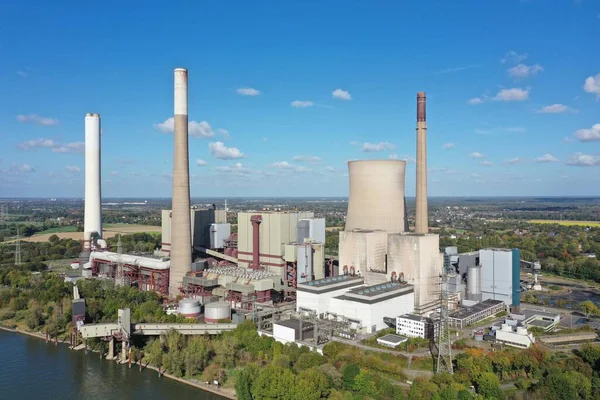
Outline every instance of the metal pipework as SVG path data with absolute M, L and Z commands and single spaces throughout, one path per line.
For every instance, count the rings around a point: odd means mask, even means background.
M 169 294 L 174 297 L 179 294 L 179 287 L 182 283 L 184 277 L 191 269 L 191 257 L 192 253 L 191 238 L 190 203 L 189 168 L 188 135 L 188 70 L 183 68 L 176 68 L 174 72 L 174 144 L 172 209 L 170 265 Z
M 255 269 L 259 269 L 260 263 L 260 224 L 262 221 L 262 215 L 254 215 L 250 218 L 253 228 L 253 260 L 251 264 L 250 263 L 250 268 Z
M 415 232 L 423 234 L 428 233 L 428 215 L 427 192 L 427 147 L 426 136 L 427 132 L 426 119 L 426 92 L 419 92 L 417 95 L 417 125 L 416 129 L 417 137 L 416 176 L 416 203 L 415 226 Z

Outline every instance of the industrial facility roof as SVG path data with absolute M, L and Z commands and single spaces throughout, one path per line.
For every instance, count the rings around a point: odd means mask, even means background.
M 324 293 L 329 291 L 338 290 L 349 288 L 359 285 L 362 285 L 364 282 L 362 278 L 358 276 L 346 275 L 338 275 L 340 276 L 329 277 L 304 283 L 299 283 L 297 286 L 297 290 L 313 293 Z
M 428 320 L 428 318 L 415 314 L 405 314 L 398 317 L 401 318 L 408 319 L 414 321 L 420 322 L 424 322 Z
M 401 336 L 393 334 L 387 334 L 377 339 L 378 341 L 387 342 L 395 345 L 407 341 L 408 338 Z
M 458 319 L 464 319 L 487 309 L 495 306 L 504 302 L 500 300 L 495 300 L 489 299 L 482 302 L 466 308 L 464 308 L 453 313 L 448 317 Z
M 355 294 L 363 296 L 372 297 L 380 295 L 384 293 L 391 292 L 400 289 L 406 288 L 407 291 L 413 289 L 412 285 L 405 284 L 401 284 L 396 282 L 386 282 L 386 283 L 369 286 L 367 286 L 350 289 L 347 294 Z

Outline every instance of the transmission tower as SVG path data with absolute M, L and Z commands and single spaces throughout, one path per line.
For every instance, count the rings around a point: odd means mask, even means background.
M 18 266 L 22 264 L 21 255 L 21 246 L 20 233 L 20 229 L 17 225 L 17 233 L 15 245 L 15 265 Z
M 7 212 L 7 206 L 3 203 L 1 204 L 0 205 L 0 222 L 1 222 L 5 221 Z
M 453 373 L 451 346 L 449 327 L 449 297 L 447 281 L 447 271 L 445 267 L 442 269 L 440 298 L 441 308 L 438 335 L 438 350 L 436 368 L 437 373 L 445 372 L 451 374 Z

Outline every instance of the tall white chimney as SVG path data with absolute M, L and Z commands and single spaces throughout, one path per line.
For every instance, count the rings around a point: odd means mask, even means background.
M 427 187 L 427 148 L 426 101 L 426 92 L 419 92 L 417 95 L 417 126 L 416 130 L 417 134 L 416 176 L 416 203 L 415 226 L 415 232 L 422 234 L 428 233 L 428 210 Z
M 95 231 L 102 238 L 101 199 L 101 139 L 100 134 L 101 130 L 100 115 L 96 113 L 87 113 L 85 119 L 85 194 L 84 217 L 84 249 L 90 250 L 90 237 Z

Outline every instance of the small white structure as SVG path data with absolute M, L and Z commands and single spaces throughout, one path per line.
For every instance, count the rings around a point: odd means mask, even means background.
M 392 334 L 388 334 L 383 336 L 379 338 L 377 338 L 377 343 L 384 346 L 394 348 L 398 347 L 401 344 L 407 341 L 409 339 L 408 338 Z
M 207 323 L 216 323 L 223 320 L 227 320 L 231 318 L 231 305 L 226 302 L 216 302 L 212 303 L 205 304 L 205 308 L 204 321 Z
M 179 301 L 178 309 L 177 312 L 182 315 L 188 318 L 193 318 L 201 314 L 201 310 L 199 300 L 195 299 L 187 298 Z
M 518 326 L 514 328 L 508 324 L 504 323 L 506 324 L 502 324 L 501 329 L 495 331 L 496 337 L 496 341 L 504 344 L 508 346 L 520 348 L 528 348 L 535 343 L 535 339 L 532 334 L 528 332 L 527 328 L 522 326 Z
M 414 314 L 406 314 L 396 317 L 396 334 L 409 337 L 430 338 L 433 334 L 434 331 L 431 319 Z
M 313 326 L 305 322 L 304 324 L 299 319 L 288 319 L 290 320 L 279 321 L 273 324 L 273 338 L 277 341 L 284 344 L 292 342 L 301 341 L 313 337 Z

